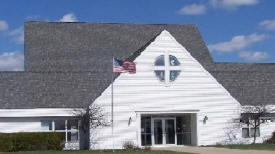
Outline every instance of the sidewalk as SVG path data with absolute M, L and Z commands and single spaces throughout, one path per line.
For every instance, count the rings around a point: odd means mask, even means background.
M 208 147 L 202 147 L 184 146 L 180 146 L 182 147 L 176 146 L 178 147 L 166 147 L 156 148 L 152 148 L 152 150 L 168 150 L 180 152 L 187 152 L 201 154 L 275 154 L 275 151 L 256 150 L 249 150 L 231 149 L 222 148 Z

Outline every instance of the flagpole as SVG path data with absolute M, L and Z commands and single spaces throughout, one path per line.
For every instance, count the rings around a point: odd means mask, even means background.
M 114 153 L 114 133 L 113 135 L 114 131 L 114 127 L 113 129 L 114 125 L 114 108 L 113 110 L 114 104 L 113 106 L 114 102 L 113 90 L 114 88 L 113 84 L 114 80 L 114 73 L 112 69 L 112 77 L 111 92 L 111 123 L 112 127 L 111 125 L 112 129 L 112 137 L 113 151 Z M 115 65 L 114 64 L 114 58 L 112 55 L 112 65 Z M 115 66 L 113 66 L 111 66 L 113 67 Z
M 112 53 L 112 57 L 113 67 L 112 74 L 111 93 L 111 119 L 112 135 L 113 151 L 113 153 L 115 148 L 114 141 L 114 77 L 115 77 L 114 75 L 116 72 L 121 73 L 128 73 L 132 74 L 136 73 L 136 69 L 135 64 L 134 62 L 124 61 L 126 60 L 117 62 Z M 116 67 L 117 64 L 120 68 L 119 70 L 116 69 L 117 65 Z

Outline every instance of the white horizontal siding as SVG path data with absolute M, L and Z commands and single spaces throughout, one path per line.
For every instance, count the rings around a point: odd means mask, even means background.
M 37 132 L 41 131 L 41 123 L 39 119 L 35 118 L 0 118 L 0 133 L 6 133 L 23 132 Z
M 56 117 L 73 116 L 76 111 L 81 109 L 62 108 L 37 108 L 35 109 L 0 109 L 0 118 L 3 117 L 52 117 L 52 116 Z
M 238 118 L 240 110 L 240 105 L 190 54 L 186 49 L 176 42 L 172 36 L 167 32 L 162 32 L 140 55 L 135 61 L 137 70 L 136 74 L 122 74 L 114 81 L 114 143 L 115 148 L 122 148 L 123 143 L 127 141 L 132 141 L 137 144 L 139 143 L 139 115 L 136 114 L 136 111 L 155 111 L 172 112 L 194 110 L 198 111 L 198 144 L 201 145 L 215 144 L 226 140 L 225 129 L 232 125 L 232 118 Z M 177 79 L 168 86 L 158 80 L 154 73 L 154 62 L 157 57 L 165 54 L 165 51 L 169 51 L 169 54 L 176 56 L 181 64 L 181 72 Z M 104 149 L 113 147 L 112 135 L 111 127 L 105 127 L 91 131 L 91 148 L 99 148 Z M 103 107 L 108 120 L 110 120 L 111 102 L 111 89 L 109 86 L 95 102 Z M 206 124 L 203 124 L 204 115 L 208 117 Z M 128 124 L 130 116 L 132 120 L 130 126 Z
M 269 122 L 262 124 L 260 127 L 260 135 L 261 135 L 259 139 L 260 140 L 259 142 L 265 141 L 271 137 L 273 132 L 275 132 L 275 122 Z

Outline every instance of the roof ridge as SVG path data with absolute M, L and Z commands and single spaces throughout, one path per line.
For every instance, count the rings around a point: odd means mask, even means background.
M 275 61 L 274 63 L 248 63 L 234 62 L 214 62 L 214 64 L 237 64 L 250 65 L 275 65 Z
M 135 23 L 119 22 L 95 22 L 85 21 L 81 22 L 83 21 L 73 22 L 66 22 L 50 21 L 26 21 L 23 23 L 47 23 L 52 24 L 50 23 L 55 24 L 82 24 L 80 23 L 87 24 L 107 24 L 120 25 L 118 24 L 123 25 L 157 25 L 155 26 L 162 25 L 171 25 L 188 26 L 197 26 L 196 24 L 188 23 L 179 24 L 169 23 Z
M 151 39 L 144 45 L 140 48 L 134 52 L 133 53 L 133 54 L 128 57 L 127 60 L 133 61 L 147 48 L 151 43 L 155 41 L 155 40 L 162 32 L 163 31 L 160 32 L 155 36 Z

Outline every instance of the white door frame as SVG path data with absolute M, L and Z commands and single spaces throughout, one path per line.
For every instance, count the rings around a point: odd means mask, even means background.
M 153 119 L 152 117 L 151 124 L 151 132 L 152 130 L 151 134 L 152 146 L 163 146 L 167 145 L 171 146 L 172 145 L 177 145 L 177 141 L 176 128 L 176 118 L 174 117 L 154 117 Z M 175 144 L 166 144 L 166 135 L 165 130 L 166 132 L 165 128 L 166 130 L 166 125 L 165 121 L 168 120 L 174 120 L 174 124 L 175 140 Z M 155 144 L 154 128 L 154 121 L 157 120 L 161 120 L 162 122 L 162 144 Z

